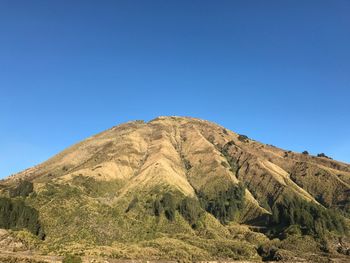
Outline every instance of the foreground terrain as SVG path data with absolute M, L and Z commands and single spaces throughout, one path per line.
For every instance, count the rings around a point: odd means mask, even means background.
M 13 262 L 59 261 L 73 254 L 87 262 L 105 260 L 116 262 L 129 259 L 198 261 L 219 260 L 226 261 L 241 260 L 256 261 L 267 260 L 297 262 L 327 262 L 331 259 L 335 262 L 346 262 L 350 260 L 349 231 L 350 197 L 350 165 L 332 160 L 323 154 L 318 157 L 288 151 L 260 143 L 210 122 L 192 118 L 170 117 L 160 117 L 149 122 L 135 121 L 117 126 L 87 139 L 69 148 L 43 163 L 0 181 L 0 228 L 5 229 L 0 232 L 0 262 L 12 258 Z

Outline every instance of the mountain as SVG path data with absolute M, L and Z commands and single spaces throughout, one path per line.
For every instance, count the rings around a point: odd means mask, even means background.
M 307 260 L 325 262 L 330 258 L 345 262 L 349 260 L 350 182 L 350 165 L 333 160 L 323 154 L 319 157 L 283 150 L 271 145 L 266 145 L 207 121 L 184 117 L 159 117 L 149 122 L 133 121 L 112 128 L 70 147 L 43 163 L 0 181 L 0 228 L 4 228 L 13 239 L 24 244 L 25 248 L 39 254 L 57 255 L 74 254 L 89 257 L 102 256 L 106 258 L 158 260 L 212 260 L 216 259 L 273 260 Z

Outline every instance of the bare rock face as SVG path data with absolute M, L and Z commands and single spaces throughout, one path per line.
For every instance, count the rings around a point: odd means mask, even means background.
M 230 224 L 247 224 L 253 229 L 270 229 L 277 238 L 279 231 L 309 218 L 319 208 L 322 214 L 335 210 L 342 214 L 346 223 L 350 208 L 350 165 L 325 158 L 296 153 L 260 143 L 210 122 L 194 118 L 174 117 L 159 117 L 149 122 L 136 121 L 119 125 L 72 146 L 43 163 L 1 181 L 0 193 L 5 197 L 23 181 L 30 181 L 34 187 L 33 192 L 25 198 L 25 203 L 37 210 L 45 233 L 45 243 L 54 244 L 48 250 L 64 251 L 68 247 L 75 251 L 94 254 L 102 246 L 108 246 L 117 258 L 127 255 L 135 259 L 144 252 L 150 258 L 175 259 L 182 256 L 199 259 L 201 254 L 209 258 L 235 258 L 259 258 L 255 241 L 238 252 L 232 252 L 235 244 L 228 245 L 228 250 L 222 254 L 214 241 L 219 239 L 234 242 L 228 229 Z M 301 225 L 302 234 L 320 231 L 321 220 L 313 231 L 305 231 L 306 225 Z M 137 245 L 131 252 L 120 244 L 130 242 Z M 181 255 L 165 253 L 165 247 L 177 249 Z M 301 219 L 295 215 L 294 211 L 312 213 Z M 211 240 L 207 247 L 198 244 L 199 240 Z M 289 255 L 289 251 L 281 249 L 278 254 Z M 186 244 L 191 244 L 193 250 L 185 251 Z M 284 215 L 286 209 L 292 214 Z M 188 238 L 188 234 L 197 238 Z

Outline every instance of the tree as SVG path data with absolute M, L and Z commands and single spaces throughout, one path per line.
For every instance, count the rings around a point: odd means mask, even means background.
M 317 153 L 317 157 L 321 157 L 329 159 L 333 159 L 323 153 L 319 153 L 318 155 Z
M 172 221 L 175 219 L 176 205 L 175 199 L 172 194 L 168 193 L 165 193 L 162 198 L 161 203 L 164 209 L 165 215 L 166 216 L 168 220 Z
M 37 210 L 31 207 L 26 205 L 23 200 L 14 200 L 4 197 L 0 197 L 0 228 L 19 230 L 22 229 L 28 229 L 32 233 L 38 236 L 39 238 L 44 239 L 45 235 L 39 221 L 39 214 Z
M 196 227 L 197 222 L 201 216 L 203 211 L 199 203 L 196 199 L 188 197 L 184 198 L 179 205 L 178 209 L 181 215 L 188 221 L 190 225 L 194 228 Z
M 244 206 L 245 188 L 242 184 L 234 185 L 230 187 L 226 190 L 220 191 L 214 196 L 210 197 L 201 191 L 198 194 L 201 205 L 205 210 L 213 215 L 223 224 L 225 224 L 235 219 L 235 217 L 239 215 L 240 211 Z
M 160 215 L 162 212 L 163 211 L 162 206 L 159 200 L 157 198 L 153 203 L 153 207 L 154 215 L 156 216 L 160 216 Z
M 277 206 L 278 205 L 274 205 L 272 208 L 272 220 L 273 224 L 278 224 L 281 222 L 279 221 L 280 215 L 279 210 Z
M 315 203 L 306 201 L 298 198 L 285 198 L 282 202 L 273 206 L 272 213 L 272 217 L 271 224 L 280 228 L 285 228 L 291 225 L 298 225 L 303 230 L 305 234 L 313 235 L 318 237 L 322 237 L 326 231 L 334 231 L 340 234 L 348 233 L 347 227 L 344 218 L 338 213 L 325 208 Z

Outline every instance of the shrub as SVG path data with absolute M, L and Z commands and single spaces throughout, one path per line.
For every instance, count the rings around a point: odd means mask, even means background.
M 225 161 L 221 161 L 221 165 L 226 168 L 230 167 L 229 166 Z
M 82 261 L 81 257 L 74 255 L 66 255 L 63 259 L 62 263 L 81 263 Z
M 238 136 L 238 140 L 245 143 L 246 142 L 248 142 L 249 138 L 249 137 L 245 135 L 239 134 Z
M 215 137 L 213 135 L 209 135 L 208 140 L 210 143 L 214 144 L 215 140 Z
M 309 155 L 309 152 L 307 151 L 303 151 L 302 154 L 307 155 Z
M 268 199 L 261 199 L 260 203 L 259 201 L 260 206 L 264 208 L 268 211 L 271 212 L 271 208 L 267 200 Z
M 136 206 L 137 202 L 138 202 L 138 198 L 136 197 L 135 196 L 129 204 L 126 210 L 125 209 L 125 213 L 127 213 Z
M 269 261 L 277 259 L 275 257 L 277 253 L 278 249 L 276 246 L 269 244 L 262 244 L 264 245 L 260 245 L 257 250 L 258 254 L 262 257 L 263 261 Z
M 323 153 L 319 153 L 318 155 L 317 153 L 317 157 L 321 157 L 329 159 L 333 159 Z
M 25 180 L 21 180 L 18 185 L 14 188 L 10 189 L 9 193 L 10 197 L 15 197 L 19 196 L 26 197 L 31 193 L 33 192 L 33 183 L 29 181 Z
M 301 229 L 299 225 L 292 225 L 288 227 L 282 232 L 282 238 L 284 239 L 288 237 L 289 236 L 300 236 L 302 233 Z
M 186 170 L 190 170 L 192 167 L 192 166 L 189 160 L 185 159 L 183 159 L 183 160 L 185 167 Z

